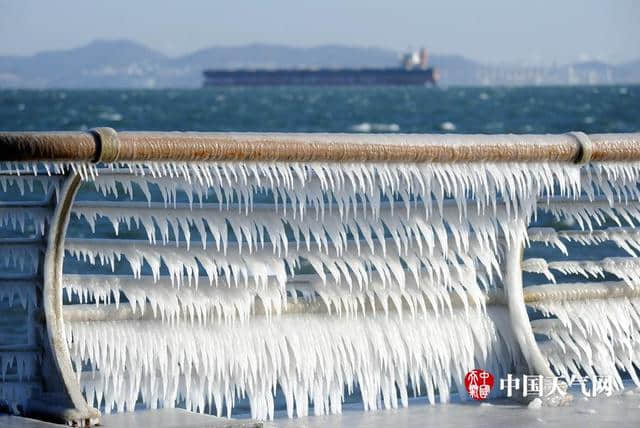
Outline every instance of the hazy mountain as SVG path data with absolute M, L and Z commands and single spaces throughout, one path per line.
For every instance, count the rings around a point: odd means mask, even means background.
M 287 67 L 310 66 L 339 67 L 388 66 L 398 62 L 399 56 L 396 52 L 379 48 L 369 47 L 351 47 L 335 45 L 329 45 L 305 48 L 260 44 L 252 44 L 235 47 L 214 47 L 203 49 L 176 59 L 175 63 L 202 68 L 213 67 L 225 68 L 248 67 Z
M 149 76 L 168 64 L 169 59 L 162 54 L 135 42 L 123 40 L 95 41 L 83 47 L 59 51 L 42 52 L 29 57 L 13 56 L 0 57 L 0 86 L 41 87 L 92 87 L 143 86 Z
M 85 46 L 68 50 L 44 52 L 31 56 L 0 56 L 0 87 L 44 88 L 59 87 L 69 88 L 138 87 L 199 87 L 202 81 L 201 72 L 207 68 L 233 69 L 238 68 L 316 67 L 391 67 L 398 66 L 401 54 L 395 51 L 373 47 L 355 47 L 332 45 L 303 48 L 278 45 L 256 44 L 229 47 L 217 46 L 204 49 L 179 57 L 170 57 L 138 43 L 127 40 L 95 41 Z M 543 84 L 640 82 L 640 60 L 626 64 L 615 66 L 597 62 L 588 62 L 559 67 L 500 67 L 481 64 L 458 55 L 431 55 L 430 62 L 440 70 L 442 85 Z

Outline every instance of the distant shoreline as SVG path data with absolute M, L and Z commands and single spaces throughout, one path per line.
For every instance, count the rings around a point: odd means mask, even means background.
M 202 83 L 201 71 L 208 69 L 232 70 L 241 68 L 258 69 L 291 68 L 298 69 L 323 67 L 332 68 L 396 67 L 401 56 L 399 52 L 381 48 L 332 45 L 304 48 L 281 45 L 255 44 L 229 47 L 217 46 L 203 49 L 178 57 L 170 57 L 131 40 L 112 40 L 108 41 L 95 41 L 81 47 L 66 50 L 43 52 L 30 56 L 0 56 L 0 88 L 7 88 L 140 88 L 198 88 Z M 442 54 L 431 54 L 428 61 L 440 71 L 440 84 L 447 86 L 514 86 L 582 84 L 640 84 L 640 59 L 622 64 L 611 64 L 595 61 L 589 61 L 560 65 L 531 66 L 519 65 L 495 65 L 478 62 L 460 55 Z

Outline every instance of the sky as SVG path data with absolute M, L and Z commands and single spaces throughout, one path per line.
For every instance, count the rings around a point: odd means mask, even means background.
M 441 0 L 437 1 L 417 0 L 318 0 L 236 0 L 232 1 L 204 0 L 110 0 L 106 1 L 74 0 L 0 0 L 0 55 L 12 54 L 27 55 L 42 51 L 67 49 L 84 45 L 95 39 L 132 39 L 169 55 L 176 56 L 214 45 L 238 45 L 258 42 L 302 46 L 336 44 L 390 48 L 399 52 L 424 46 L 436 53 L 459 54 L 487 63 L 517 63 L 540 64 L 595 59 L 618 63 L 640 58 L 640 38 L 637 27 L 640 22 L 640 1 L 634 0 Z

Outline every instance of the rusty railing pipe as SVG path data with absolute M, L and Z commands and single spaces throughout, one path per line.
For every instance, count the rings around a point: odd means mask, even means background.
M 0 161 L 74 161 L 81 162 L 212 161 L 304 161 L 355 162 L 508 162 L 548 161 L 559 162 L 612 161 L 640 161 L 640 133 L 587 135 L 580 133 L 537 135 L 519 135 L 395 134 L 383 134 L 245 133 L 147 132 L 116 132 L 109 128 L 97 128 L 87 132 L 0 132 Z M 585 159 L 585 141 L 589 142 L 589 159 Z

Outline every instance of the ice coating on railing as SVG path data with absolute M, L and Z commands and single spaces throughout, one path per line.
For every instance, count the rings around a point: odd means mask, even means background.
M 540 227 L 536 228 L 528 228 L 527 234 L 529 241 L 540 242 L 544 243 L 545 245 L 555 247 L 559 249 L 564 255 L 568 255 L 568 250 L 560 238 L 559 234 L 554 228 L 546 227 Z
M 152 277 L 146 276 L 135 278 L 111 275 L 64 275 L 64 286 L 69 300 L 77 297 L 80 303 L 94 303 L 98 306 L 111 303 L 117 307 L 123 304 L 131 306 L 133 313 L 144 315 L 146 311 L 152 313 L 153 317 L 171 323 L 177 323 L 183 319 L 192 324 L 196 322 L 200 324 L 246 322 L 257 309 L 268 315 L 279 315 L 286 304 L 286 293 L 282 291 L 274 278 L 269 278 L 268 282 L 259 285 L 253 284 L 249 287 L 211 287 L 207 286 L 198 288 L 186 286 L 178 287 L 165 277 L 156 280 Z M 127 303 L 120 303 L 120 292 L 127 299 Z
M 189 164 L 130 166 L 135 176 L 118 173 L 98 175 L 96 186 L 104 195 L 133 194 L 137 188 L 149 202 L 148 207 L 121 207 L 97 204 L 77 205 L 73 213 L 94 228 L 100 216 L 108 219 L 117 233 L 123 224 L 129 229 L 142 226 L 151 245 L 146 247 L 137 242 L 135 254 L 117 246 L 105 249 L 68 242 L 67 249 L 78 256 L 115 261 L 116 253 L 131 261 L 134 272 L 140 272 L 143 260 L 162 259 L 149 263 L 158 283 L 145 280 L 142 294 L 128 299 L 141 310 L 143 300 L 158 309 L 160 320 L 198 309 L 191 303 L 179 305 L 152 287 L 168 290 L 170 283 L 160 278 L 160 267 L 168 261 L 174 266 L 167 266 L 176 286 L 182 284 L 178 276 L 197 277 L 199 265 L 205 268 L 210 280 L 221 272 L 210 264 L 224 263 L 228 254 L 244 258 L 274 256 L 274 263 L 286 267 L 284 276 L 270 287 L 278 288 L 280 298 L 285 288 L 290 293 L 283 306 L 297 295 L 323 302 L 330 320 L 367 320 L 381 316 L 415 320 L 421 317 L 461 317 L 470 321 L 485 313 L 485 290 L 494 287 L 501 275 L 500 262 L 508 244 L 527 234 L 526 226 L 535 213 L 538 198 L 578 198 L 582 185 L 577 167 L 548 165 L 431 165 L 427 166 L 399 165 L 236 165 L 223 163 L 196 166 Z M 262 393 L 259 401 L 252 400 L 253 416 L 269 417 L 274 410 L 270 393 Z M 187 394 L 188 386 L 202 381 L 200 376 L 192 376 L 191 382 L 173 386 L 185 399 L 202 400 L 208 396 L 200 386 L 197 394 Z M 305 261 L 312 265 L 316 273 L 302 285 L 289 268 Z M 588 186 L 593 195 L 604 194 L 609 188 L 596 173 Z M 546 230 L 531 237 L 562 248 L 561 238 Z M 116 393 L 113 388 L 105 404 L 123 409 L 124 392 Z M 255 284 L 247 279 L 260 276 L 264 267 L 246 266 L 247 276 L 238 285 Z M 254 203 L 255 195 L 272 192 L 275 204 L 268 206 Z M 92 391 L 95 386 L 99 398 L 106 392 L 103 381 L 82 383 Z M 229 283 L 213 280 L 215 292 L 227 292 Z M 239 318 L 240 324 L 252 329 L 259 318 Z M 154 205 L 152 196 L 158 189 L 165 206 Z M 148 405 L 154 406 L 156 402 L 153 394 L 142 392 Z M 468 310 L 460 312 L 454 308 L 452 295 Z M 231 408 L 235 397 L 216 401 L 219 410 L 223 402 Z M 201 245 L 190 245 L 194 230 L 200 236 Z M 448 389 L 441 386 L 433 389 L 446 398 Z M 190 202 L 187 206 L 177 204 L 180 194 Z M 203 302 L 210 287 L 200 285 Z M 279 315 L 276 322 L 300 315 Z M 183 284 L 177 294 L 194 289 Z M 197 260 L 196 264 L 184 258 L 187 253 Z M 137 388 L 145 390 L 144 381 Z M 229 281 L 229 273 L 221 274 Z M 295 406 L 289 403 L 290 414 Z
M 0 189 L 2 192 L 6 192 L 14 186 L 16 187 L 20 195 L 24 195 L 27 191 L 32 193 L 36 191 L 41 191 L 44 195 L 54 193 L 59 194 L 61 178 L 60 177 L 54 176 L 26 176 L 4 175 L 0 174 Z
M 10 371 L 15 373 L 16 380 L 20 382 L 33 376 L 39 360 L 39 354 L 33 351 L 0 351 L 0 379 L 3 382 L 8 382 L 7 376 Z
M 18 413 L 20 408 L 23 408 L 27 405 L 29 398 L 33 396 L 34 391 L 39 391 L 41 385 L 37 382 L 32 382 L 24 381 L 22 382 L 0 382 L 0 400 L 2 400 L 6 403 L 10 403 L 11 407 L 11 411 Z
M 601 227 L 610 219 L 615 222 L 618 226 L 622 227 L 623 225 L 634 226 L 640 222 L 640 203 L 636 200 L 632 200 L 620 202 L 610 202 L 606 200 L 600 200 L 588 201 L 580 200 L 576 201 L 566 200 L 554 200 L 551 204 L 544 203 L 537 205 L 542 209 L 551 212 L 557 220 L 567 218 L 575 220 L 581 230 L 593 230 L 594 228 Z
M 45 232 L 45 227 L 49 220 L 51 213 L 50 209 L 35 206 L 35 207 L 28 206 L 18 207 L 6 207 L 0 206 L 0 228 L 10 228 L 25 233 L 26 227 L 30 225 L 33 227 L 35 234 L 42 236 Z
M 7 269 L 16 269 L 22 272 L 35 272 L 38 265 L 38 257 L 42 250 L 37 243 L 30 245 L 12 245 L 4 243 L 0 245 L 0 267 Z
M 54 175 L 76 170 L 86 182 L 83 189 L 101 192 L 103 199 L 74 205 L 72 221 L 87 222 L 93 232 L 105 217 L 120 236 L 124 227 L 143 230 L 147 240 L 66 240 L 67 255 L 112 267 L 126 260 L 133 275 L 66 275 L 63 279 L 69 301 L 90 302 L 102 307 L 130 305 L 137 320 L 67 322 L 68 337 L 76 368 L 91 367 L 95 373 L 77 373 L 89 397 L 109 411 L 133 408 L 140 392 L 145 406 L 175 406 L 178 398 L 196 411 L 215 410 L 228 415 L 239 397 L 249 396 L 254 418 L 272 418 L 276 386 L 284 391 L 289 415 L 307 415 L 311 401 L 317 414 L 340 412 L 345 387 L 361 389 L 366 409 L 405 405 L 408 385 L 418 388 L 425 382 L 429 401 L 447 400 L 453 384 L 459 388 L 467 369 L 481 367 L 497 372 L 515 365 L 520 356 L 503 309 L 485 305 L 490 291 L 501 288 L 503 254 L 518 240 L 544 243 L 567 251 L 567 242 L 597 244 L 608 238 L 633 255 L 638 249 L 635 231 L 626 228 L 589 231 L 612 219 L 620 226 L 634 227 L 640 217 L 637 186 L 640 169 L 637 164 L 606 164 L 590 166 L 544 163 L 377 164 L 220 162 L 53 166 Z M 639 265 L 631 260 L 615 259 L 586 262 L 528 259 L 522 268 L 554 277 L 550 271 L 601 277 L 607 271 L 628 283 L 636 282 Z M 538 208 L 576 220 L 582 231 L 526 230 Z M 296 312 L 298 301 L 325 310 L 305 314 Z M 315 273 L 301 276 L 296 270 L 307 263 Z M 564 358 L 560 353 L 550 353 L 551 362 Z M 8 216 L 19 228 L 23 219 Z M 146 201 L 122 201 L 122 195 Z M 628 310 L 618 316 L 636 316 Z M 204 274 L 209 281 L 196 281 Z
M 41 359 L 40 354 L 37 349 L 20 349 L 22 346 L 0 346 L 0 403 L 9 404 L 13 411 L 17 411 L 19 406 L 25 406 L 34 392 L 38 391 L 41 387 L 35 379 L 39 369 Z M 0 345 L 5 339 L 4 335 L 0 334 Z
M 288 307 L 293 306 L 293 311 L 298 311 L 296 304 L 300 301 L 306 303 L 323 302 L 321 306 L 314 309 L 346 318 L 379 313 L 386 315 L 396 313 L 402 318 L 404 312 L 411 317 L 428 314 L 438 316 L 445 312 L 452 314 L 455 306 L 482 312 L 490 296 L 476 289 L 465 288 L 465 281 L 473 281 L 473 270 L 456 275 L 455 291 L 451 292 L 426 276 L 408 277 L 404 288 L 388 286 L 383 282 L 377 272 L 373 272 L 371 281 L 365 289 L 351 289 L 335 282 L 324 282 L 316 275 L 300 275 L 287 282 L 285 294 L 273 278 L 258 288 L 253 284 L 249 287 L 206 286 L 198 288 L 186 286 L 178 287 L 165 277 L 155 280 L 149 276 L 134 278 L 112 275 L 65 275 L 64 284 L 67 297 L 70 301 L 76 297 L 81 304 L 92 303 L 98 308 L 105 304 L 117 307 L 130 304 L 133 314 L 153 314 L 147 318 L 158 318 L 169 323 L 184 322 L 196 322 L 200 324 L 245 322 L 258 313 L 268 316 L 289 312 Z M 126 303 L 122 303 L 121 295 L 126 299 Z
M 436 213 L 427 216 L 419 207 L 409 214 L 391 204 L 382 204 L 374 215 L 365 212 L 341 213 L 331 212 L 327 208 L 322 216 L 314 215 L 303 217 L 276 212 L 273 207 L 263 204 L 247 213 L 242 210 L 224 209 L 209 206 L 197 208 L 121 207 L 112 203 L 81 205 L 73 208 L 74 215 L 86 220 L 94 232 L 98 218 L 104 217 L 109 219 L 117 236 L 122 224 L 130 230 L 142 225 L 151 244 L 155 244 L 159 232 L 162 244 L 168 244 L 172 235 L 176 245 L 183 236 L 188 250 L 191 244 L 191 232 L 194 227 L 200 236 L 202 249 L 207 249 L 207 235 L 213 237 L 216 249 L 227 249 L 230 236 L 229 229 L 238 244 L 238 250 L 251 252 L 270 244 L 275 253 L 287 252 L 289 245 L 288 227 L 296 248 L 305 247 L 310 250 L 312 245 L 320 251 L 328 252 L 330 243 L 336 251 L 341 252 L 350 240 L 363 241 L 373 251 L 377 250 L 373 240 L 383 243 L 381 250 L 386 251 L 384 243 L 385 233 L 390 234 L 398 251 L 405 251 L 411 245 L 417 245 L 420 250 L 432 255 L 436 246 L 446 251 L 454 243 L 456 251 L 466 252 L 470 242 L 477 242 L 487 250 L 496 253 L 500 233 L 506 233 L 516 237 L 523 233 L 520 223 L 511 219 L 502 206 L 491 217 L 470 212 L 461 217 L 456 206 L 448 203 L 443 205 L 444 214 Z
M 550 271 L 554 270 L 566 275 L 579 275 L 584 277 L 597 279 L 604 278 L 606 272 L 614 275 L 626 282 L 630 287 L 634 287 L 640 283 L 640 260 L 635 258 L 621 257 L 608 257 L 602 260 L 558 261 L 547 262 L 545 259 L 528 259 L 523 262 L 523 270 L 525 271 L 544 274 L 549 279 L 555 282 L 553 275 Z
M 466 305 L 468 295 L 472 296 L 476 305 L 482 305 L 480 287 L 489 288 L 488 278 L 501 275 L 496 256 L 477 244 L 471 244 L 466 254 L 450 250 L 444 254 L 440 248 L 429 254 L 422 255 L 417 247 L 410 247 L 399 253 L 394 246 L 390 246 L 386 253 L 372 251 L 367 247 L 358 247 L 351 242 L 340 254 L 332 249 L 326 253 L 302 249 L 289 251 L 287 255 L 278 257 L 267 249 L 242 254 L 230 250 L 226 254 L 213 249 L 205 250 L 193 248 L 187 250 L 179 247 L 151 245 L 137 241 L 104 241 L 100 242 L 69 240 L 65 249 L 72 255 L 93 264 L 98 263 L 114 267 L 116 262 L 122 259 L 128 261 L 135 277 L 139 278 L 144 260 L 151 266 L 154 281 L 159 279 L 161 264 L 167 267 L 172 284 L 197 284 L 200 265 L 205 270 L 209 280 L 209 285 L 214 287 L 263 286 L 273 277 L 276 281 L 272 284 L 285 291 L 287 278 L 295 277 L 292 268 L 306 261 L 314 267 L 318 278 L 317 290 L 322 290 L 322 286 L 333 283 L 351 292 L 355 290 L 368 291 L 371 284 L 376 281 L 383 288 L 404 290 L 408 281 L 418 284 L 428 294 L 432 294 L 432 284 L 436 284 L 445 291 L 449 290 L 459 295 Z M 445 304 L 450 306 L 447 294 Z
M 158 325 L 158 321 L 129 322 L 69 323 L 67 328 L 70 348 L 77 366 L 83 361 L 91 361 L 97 369 L 94 373 L 85 373 L 83 383 L 91 400 L 104 401 L 106 411 L 132 409 L 140 390 L 144 403 L 150 407 L 173 407 L 178 399 L 185 400 L 188 409 L 203 411 L 208 404 L 220 415 L 230 415 L 235 401 L 244 395 L 250 399 L 252 417 L 262 419 L 273 418 L 273 392 L 277 384 L 283 391 L 289 416 L 308 414 L 310 403 L 316 415 L 340 412 L 345 393 L 359 386 L 365 409 L 407 407 L 409 384 L 419 394 L 423 384 L 429 401 L 434 403 L 438 392 L 440 401 L 447 402 L 452 385 L 462 388 L 464 374 L 478 364 L 500 374 L 512 365 L 514 345 L 507 332 L 503 338 L 505 312 L 501 309 L 491 316 L 474 315 L 469 319 L 463 315 L 437 317 L 421 316 L 411 320 L 380 316 L 350 319 L 309 315 L 288 315 L 268 320 L 256 320 L 248 324 L 237 324 L 224 330 L 207 328 Z M 124 351 L 115 353 L 108 351 L 114 347 Z
M 22 307 L 26 309 L 29 305 L 34 306 L 36 302 L 36 290 L 37 282 L 33 280 L 16 278 L 18 279 L 6 279 L 0 280 L 0 303 L 5 299 L 10 307 L 19 302 Z
M 577 242 L 583 245 L 596 245 L 606 241 L 613 241 L 619 247 L 633 257 L 637 256 L 636 252 L 640 250 L 640 231 L 634 228 L 628 227 L 611 227 L 603 230 L 585 231 L 562 231 L 558 232 L 558 238 L 564 240 Z
M 197 285 L 201 266 L 205 270 L 209 285 L 237 286 L 241 284 L 248 287 L 250 282 L 258 286 L 266 283 L 269 277 L 275 277 L 279 286 L 284 289 L 288 272 L 297 264 L 295 255 L 278 257 L 270 250 L 266 249 L 243 255 L 237 251 L 227 252 L 194 248 L 189 249 L 171 246 L 154 246 L 142 241 L 108 240 L 95 241 L 87 240 L 72 240 L 66 243 L 66 251 L 73 256 L 92 264 L 98 263 L 114 268 L 116 262 L 124 259 L 130 264 L 134 278 L 140 278 L 144 261 L 150 266 L 154 280 L 159 279 L 161 266 L 166 266 L 172 283 L 179 285 L 184 283 Z
M 557 194 L 571 197 L 580 193 L 580 175 L 578 167 L 565 164 L 523 163 L 470 165 L 462 164 L 360 164 L 276 163 L 247 163 L 172 164 L 145 164 L 128 166 L 137 176 L 118 174 L 101 174 L 95 181 L 97 189 L 105 194 L 118 194 L 118 182 L 126 194 L 133 194 L 133 183 L 149 198 L 151 185 L 159 186 L 166 204 L 175 202 L 177 191 L 186 191 L 187 196 L 202 201 L 208 188 L 214 193 L 220 204 L 236 200 L 250 208 L 254 192 L 259 189 L 269 189 L 276 197 L 276 205 L 290 201 L 293 210 L 304 209 L 307 204 L 319 211 L 326 197 L 335 202 L 339 212 L 356 208 L 360 202 L 366 202 L 374 212 L 382 197 L 401 198 L 409 210 L 412 198 L 423 200 L 429 213 L 434 208 L 440 209 L 445 196 L 454 199 L 461 210 L 460 216 L 466 212 L 468 197 L 481 213 L 492 210 L 497 204 L 497 198 L 502 197 L 509 211 L 516 217 L 522 208 L 527 209 L 532 196 Z
M 585 375 L 592 379 L 599 377 L 609 377 L 613 380 L 615 388 L 623 389 L 622 378 L 619 371 L 623 370 L 631 377 L 636 385 L 640 386 L 640 381 L 636 371 L 640 364 L 640 298 L 622 298 L 600 299 L 588 301 L 573 301 L 545 302 L 537 305 L 538 309 L 548 315 L 557 316 L 556 324 L 544 334 L 550 336 L 550 341 L 541 344 L 541 348 L 558 374 L 563 376 L 581 378 Z

